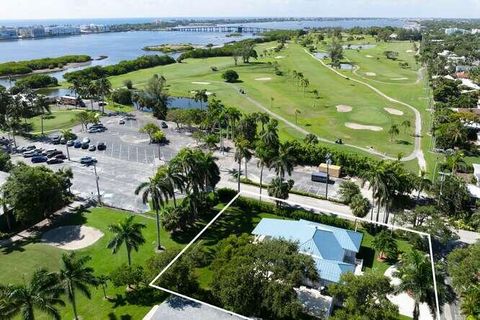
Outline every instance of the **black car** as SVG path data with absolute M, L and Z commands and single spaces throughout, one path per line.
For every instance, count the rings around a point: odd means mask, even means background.
M 74 143 L 74 148 L 78 148 L 82 147 L 82 143 L 80 141 L 76 140 Z
M 67 156 L 62 153 L 60 154 L 58 154 L 53 157 L 57 159 L 63 160 L 67 159 Z
M 88 142 L 84 142 L 81 144 L 81 148 L 84 149 L 88 149 L 89 147 L 89 143 Z
M 45 156 L 37 155 L 38 156 L 34 156 L 31 158 L 31 162 L 34 163 L 38 163 L 47 162 L 48 160 L 49 159 Z
M 48 165 L 49 164 L 59 164 L 63 163 L 63 160 L 61 159 L 56 158 L 53 158 L 49 159 L 46 161 Z
M 103 142 L 99 142 L 97 145 L 97 149 L 100 151 L 106 150 L 107 148 L 106 144 Z
M 162 121 L 161 123 L 161 127 L 165 129 L 166 128 L 168 128 L 168 126 L 166 122 Z
M 55 150 L 47 152 L 47 156 L 48 158 L 52 158 L 56 156 L 57 155 L 62 154 L 63 152 L 59 150 Z
M 91 145 L 88 149 L 90 151 L 96 151 L 96 146 L 95 145 Z
M 57 145 L 55 144 L 60 144 L 61 137 L 57 135 L 55 137 L 54 135 L 51 139 L 52 144 Z

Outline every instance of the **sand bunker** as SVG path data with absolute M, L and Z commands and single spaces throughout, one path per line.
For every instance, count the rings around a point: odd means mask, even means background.
M 214 93 L 207 91 L 204 93 L 208 96 L 212 95 Z
M 381 131 L 384 129 L 381 127 L 375 126 L 365 125 L 354 123 L 347 122 L 346 124 L 345 122 L 345 126 L 351 129 L 358 130 L 366 130 L 377 131 Z
M 375 77 L 376 75 L 376 73 L 372 72 L 366 72 L 365 75 L 371 77 Z
M 337 107 L 336 105 L 337 112 L 343 112 L 341 113 L 351 112 L 353 108 L 351 106 L 345 105 L 338 105 Z
M 92 245 L 100 239 L 104 234 L 100 230 L 90 227 L 86 226 L 74 225 L 68 226 L 62 226 L 48 231 L 43 234 L 41 239 L 43 243 L 60 248 L 66 250 L 75 250 L 85 248 Z
M 364 56 L 368 58 L 373 58 L 373 56 L 369 55 Z
M 398 78 L 391 78 L 390 80 L 396 81 L 400 81 L 407 80 L 409 79 L 405 77 L 402 77 Z
M 410 49 L 411 50 L 406 50 L 407 53 L 413 53 L 414 51 Z
M 284 56 L 276 56 L 275 59 L 283 59 L 286 57 Z
M 194 82 L 196 81 L 192 82 L 192 84 L 206 85 L 210 85 L 212 83 L 208 82 Z
M 404 114 L 404 112 L 400 110 L 392 108 L 384 108 L 385 111 L 393 115 L 395 115 L 400 116 Z
M 269 81 L 273 79 L 269 77 L 264 77 L 262 78 L 257 78 L 254 80 L 259 81 Z

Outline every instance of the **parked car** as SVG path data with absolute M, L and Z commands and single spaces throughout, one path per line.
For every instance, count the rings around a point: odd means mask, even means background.
M 64 162 L 62 159 L 56 158 L 50 158 L 52 159 L 49 159 L 45 162 L 48 162 L 46 163 L 50 165 L 51 164 L 60 164 Z
M 48 153 L 47 151 L 47 157 L 50 158 L 56 157 L 58 155 L 63 154 L 63 152 L 59 150 L 55 150 L 54 152 L 53 152 Z
M 124 125 L 125 124 L 125 120 L 124 119 L 120 119 L 119 122 L 120 125 Z
M 70 147 L 74 146 L 74 141 L 72 140 L 68 140 L 66 143 L 67 146 Z
M 51 143 L 54 144 L 60 144 L 61 137 L 57 135 L 53 136 L 51 138 Z
M 82 143 L 90 143 L 90 139 L 87 137 L 85 137 L 82 141 Z
M 97 148 L 99 151 L 106 150 L 107 148 L 106 144 L 104 142 L 100 142 L 97 144 Z
M 91 145 L 88 149 L 90 151 L 96 151 L 96 146 L 95 145 Z
M 67 156 L 65 154 L 61 153 L 56 155 L 55 154 L 54 158 L 63 160 L 67 159 Z
M 79 140 L 76 140 L 74 143 L 74 148 L 81 148 L 82 144 Z
M 165 129 L 166 128 L 168 128 L 168 126 L 166 122 L 162 121 L 161 123 L 161 127 Z
M 35 150 L 36 148 L 36 146 L 35 145 L 31 145 L 26 147 L 26 151 Z
M 94 158 L 89 156 L 85 156 L 80 159 L 80 163 L 82 164 L 89 165 L 97 162 L 98 161 Z
M 81 144 L 81 149 L 88 149 L 89 147 L 89 143 L 85 143 L 85 142 Z
M 30 158 L 32 157 L 42 155 L 40 154 L 35 150 L 30 150 L 28 151 L 23 152 L 23 157 L 26 158 Z
M 49 161 L 47 160 L 49 159 L 45 156 L 37 155 L 38 156 L 34 156 L 31 158 L 31 162 L 34 163 L 41 163 Z
M 60 140 L 60 144 L 64 145 L 68 142 L 67 141 L 66 139 L 62 137 Z
M 94 133 L 101 132 L 102 130 L 98 128 L 90 128 L 86 131 L 89 133 Z

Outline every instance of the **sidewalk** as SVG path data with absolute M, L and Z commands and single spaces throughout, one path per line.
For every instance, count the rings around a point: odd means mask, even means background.
M 33 226 L 29 227 L 29 228 L 22 231 L 7 239 L 0 240 L 0 247 L 6 247 L 11 245 L 18 241 L 24 241 L 34 237 L 38 235 L 39 231 L 46 227 L 50 226 L 55 217 L 63 216 L 66 213 L 72 213 L 80 208 L 85 207 L 86 203 L 79 201 L 75 201 L 63 208 L 53 213 L 50 217 L 39 222 Z

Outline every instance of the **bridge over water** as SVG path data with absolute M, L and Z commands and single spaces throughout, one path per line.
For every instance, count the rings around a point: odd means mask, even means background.
M 212 32 L 235 33 L 259 33 L 268 32 L 274 29 L 257 27 L 247 26 L 229 26 L 221 25 L 223 26 L 209 25 L 204 26 L 180 26 L 168 28 L 169 31 L 173 31 L 196 32 Z

